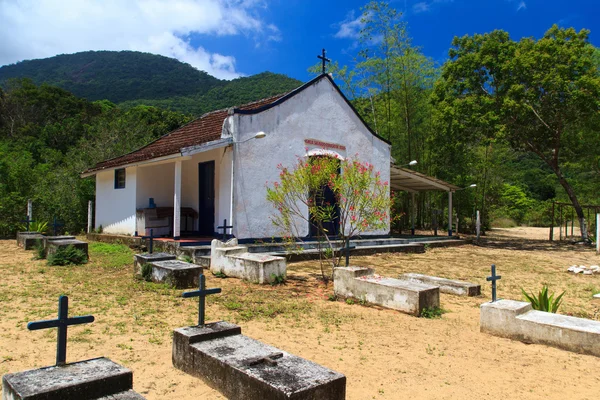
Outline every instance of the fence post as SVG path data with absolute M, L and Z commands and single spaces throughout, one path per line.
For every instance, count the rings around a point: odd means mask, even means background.
M 480 237 L 480 229 L 481 225 L 480 218 L 480 212 L 481 211 L 477 210 L 476 215 L 476 233 L 477 241 L 479 241 Z
M 91 233 L 92 229 L 92 201 L 88 201 L 88 212 L 87 229 L 87 233 Z
M 600 213 L 599 213 L 597 214 L 596 215 L 596 253 L 597 255 L 600 254 L 600 242 L 599 238 L 600 234 Z

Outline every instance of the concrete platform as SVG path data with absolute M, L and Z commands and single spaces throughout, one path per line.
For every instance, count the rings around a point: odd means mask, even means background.
M 303 400 L 345 400 L 346 377 L 334 371 L 243 335 L 238 326 L 225 322 L 218 322 L 204 327 L 188 327 L 175 330 L 173 340 L 173 362 L 174 366 L 194 376 L 200 377 L 210 386 L 218 390 L 229 399 L 248 400 L 282 400 L 286 399 Z
M 428 284 L 430 285 L 439 286 L 441 292 L 443 293 L 461 296 L 479 296 L 481 293 L 481 286 L 479 285 L 468 282 L 456 280 L 452 280 L 444 278 L 413 273 L 407 273 L 399 275 L 399 279 Z
M 253 282 L 262 284 L 275 282 L 277 277 L 281 277 L 285 278 L 287 265 L 285 258 L 267 254 L 249 253 L 247 246 L 239 246 L 236 239 L 232 239 L 227 242 L 222 242 L 214 238 L 211 244 L 211 250 L 210 271 L 216 274 L 221 273 L 231 277 L 235 277 Z
M 130 370 L 121 366 L 106 358 L 98 358 L 69 364 L 59 367 L 55 366 L 4 375 L 2 381 L 3 385 L 2 400 L 81 400 L 104 399 L 140 400 L 145 398 L 132 391 L 133 374 Z
M 530 303 L 510 300 L 499 300 L 493 303 L 485 303 L 481 305 L 480 324 L 481 332 L 529 343 L 543 344 L 582 354 L 588 354 L 600 357 L 600 321 L 591 320 L 533 310 Z
M 24 248 L 24 250 L 30 250 L 34 249 L 38 242 L 38 241 L 43 244 L 44 235 L 38 232 L 17 232 L 17 245 Z
M 334 269 L 334 291 L 337 296 L 348 298 L 355 298 L 417 316 L 420 316 L 423 309 L 428 308 L 439 307 L 439 287 L 432 285 L 417 282 L 384 277 L 375 275 L 373 269 L 362 267 L 339 267 Z
M 204 271 L 202 266 L 177 260 L 166 260 L 162 261 L 154 261 L 149 263 L 152 267 L 152 271 L 150 277 L 151 282 L 164 283 L 178 289 L 191 288 L 196 288 L 199 284 L 199 276 Z
M 166 253 L 151 253 L 153 254 L 146 253 L 141 254 L 135 254 L 133 257 L 134 272 L 134 276 L 139 279 L 143 279 L 143 272 L 144 266 L 151 262 L 156 261 L 175 260 L 176 256 L 172 254 Z
M 46 255 L 54 254 L 59 248 L 65 248 L 69 246 L 73 246 L 74 248 L 79 249 L 84 252 L 87 258 L 89 259 L 88 250 L 88 244 L 89 243 L 74 239 L 69 240 L 58 240 L 48 241 L 46 249 Z

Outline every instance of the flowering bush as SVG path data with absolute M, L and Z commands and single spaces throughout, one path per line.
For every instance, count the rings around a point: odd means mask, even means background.
M 355 160 L 341 160 L 337 158 L 320 156 L 307 159 L 300 158 L 291 169 L 279 164 L 280 180 L 267 187 L 267 199 L 274 206 L 276 211 L 271 218 L 273 223 L 281 229 L 284 236 L 298 240 L 301 236 L 302 228 L 308 224 L 318 232 L 318 237 L 324 241 L 327 249 L 320 254 L 329 260 L 332 268 L 328 274 L 322 271 L 325 281 L 333 277 L 333 269 L 340 264 L 341 254 L 331 241 L 335 235 L 344 242 L 362 232 L 383 229 L 389 227 L 389 212 L 391 204 L 389 183 L 381 180 L 380 173 L 374 171 L 373 165 Z M 327 202 L 327 192 L 332 193 L 335 198 L 335 203 Z M 334 223 L 339 226 L 332 229 Z

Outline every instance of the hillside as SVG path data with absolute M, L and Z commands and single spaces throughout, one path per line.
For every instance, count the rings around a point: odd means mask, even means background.
M 78 96 L 91 101 L 104 99 L 128 107 L 141 104 L 151 105 L 195 115 L 199 115 L 212 110 L 252 101 L 290 90 L 299 86 L 302 82 L 283 75 L 268 72 L 248 77 L 239 78 L 232 81 L 220 80 L 183 62 L 159 55 L 130 51 L 87 51 L 73 54 L 65 54 L 43 59 L 23 61 L 0 68 L 0 85 L 5 86 L 7 81 L 12 78 L 29 78 L 36 84 L 45 83 L 63 88 Z

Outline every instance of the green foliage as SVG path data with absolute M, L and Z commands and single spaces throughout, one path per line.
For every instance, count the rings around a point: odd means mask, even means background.
M 521 289 L 524 296 L 531 304 L 533 309 L 547 312 L 556 313 L 562 301 L 562 298 L 565 292 L 561 293 L 560 295 L 555 298 L 555 293 L 549 296 L 548 293 L 548 289 L 547 285 L 544 285 L 536 297 L 533 293 L 529 294 L 522 288 Z
M 48 222 L 35 221 L 31 221 L 29 225 L 29 231 L 32 232 L 38 232 L 42 234 L 45 234 L 49 232 Z M 18 230 L 21 231 L 26 231 L 28 226 L 24 223 L 20 224 L 19 223 Z
M 271 284 L 272 286 L 285 284 L 286 283 L 286 279 L 284 275 L 281 275 L 271 274 L 271 278 L 272 280 Z
M 144 264 L 143 264 L 141 273 L 143 281 L 150 282 L 152 279 L 152 275 L 153 267 L 150 263 L 146 263 Z
M 193 263 L 193 258 L 188 255 L 183 255 L 181 258 L 182 261 L 189 263 Z
M 440 318 L 446 311 L 443 309 L 439 307 L 428 307 L 422 309 L 420 315 L 421 318 L 433 319 Z
M 53 253 L 48 254 L 47 259 L 48 265 L 58 266 L 73 265 L 78 265 L 82 264 L 87 263 L 87 257 L 85 253 L 80 249 L 75 248 L 73 245 L 71 245 L 64 247 L 60 247 Z
M 346 304 L 350 305 L 354 305 L 356 303 L 354 299 L 352 298 L 348 298 L 345 300 Z
M 215 277 L 218 278 L 223 279 L 227 278 L 227 275 L 224 273 L 220 271 L 219 271 L 215 273 L 213 273 L 214 278 Z
M 43 241 L 38 239 L 34 247 L 34 259 L 38 260 L 45 259 L 46 257 L 45 247 L 44 246 Z

